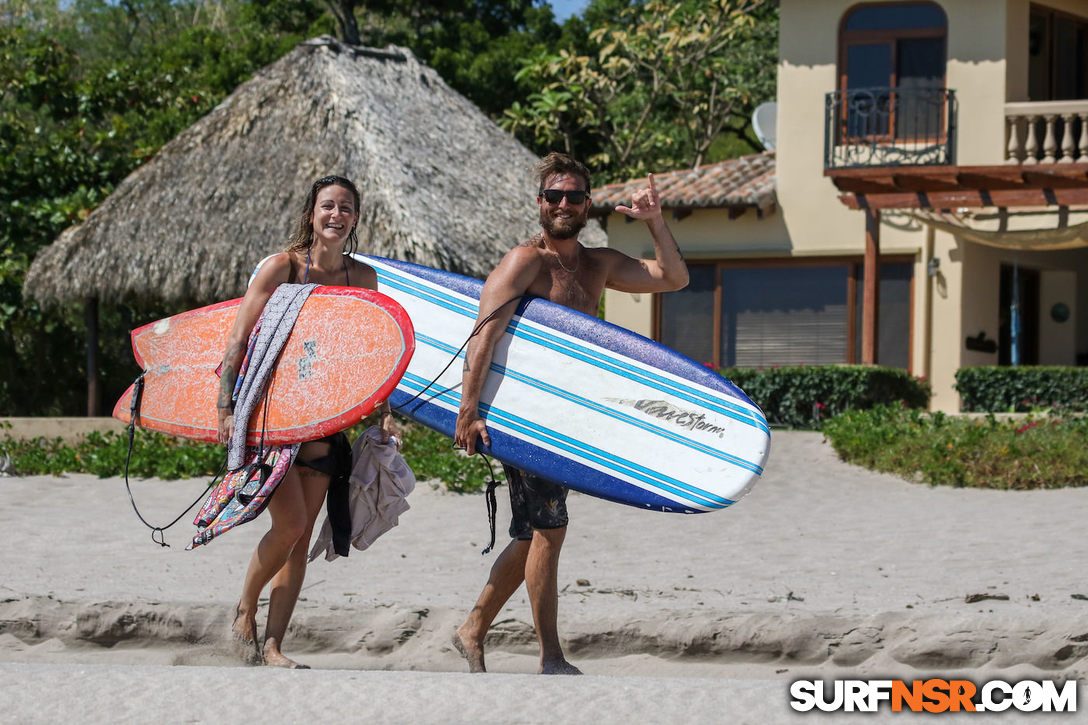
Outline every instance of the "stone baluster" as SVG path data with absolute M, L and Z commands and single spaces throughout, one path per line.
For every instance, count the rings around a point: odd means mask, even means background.
M 1006 153 L 1005 165 L 1016 165 L 1021 163 L 1021 152 L 1019 136 L 1019 124 L 1020 116 L 1008 116 L 1007 121 L 1009 138 Z
M 1073 163 L 1074 159 L 1074 130 L 1073 126 L 1076 115 L 1071 113 L 1061 115 L 1063 123 L 1061 146 L 1062 156 L 1057 163 Z
M 1056 160 L 1057 145 L 1055 135 L 1055 120 L 1056 116 L 1053 114 L 1045 114 L 1046 132 L 1043 147 L 1044 156 L 1040 163 L 1047 164 L 1053 164 Z
M 1078 161 L 1083 163 L 1088 161 L 1088 113 L 1083 113 L 1079 115 L 1080 121 L 1080 132 Z
M 1025 165 L 1029 165 L 1038 163 L 1037 155 L 1038 151 L 1038 142 L 1035 128 L 1037 119 L 1030 115 L 1026 117 L 1027 119 L 1027 135 L 1025 145 L 1025 156 L 1023 162 Z

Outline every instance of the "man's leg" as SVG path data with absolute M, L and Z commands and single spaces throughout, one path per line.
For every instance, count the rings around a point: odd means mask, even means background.
M 540 674 L 581 674 L 580 670 L 567 662 L 564 657 L 559 639 L 557 627 L 558 599 L 558 562 L 566 531 L 566 526 L 553 529 L 534 529 L 524 570 L 526 585 L 531 605 L 540 648 Z
M 497 558 L 491 570 L 488 581 L 466 620 L 454 633 L 452 643 L 468 662 L 471 673 L 485 672 L 483 641 L 489 628 L 500 611 L 525 578 L 526 562 L 530 549 L 530 541 L 513 539 Z

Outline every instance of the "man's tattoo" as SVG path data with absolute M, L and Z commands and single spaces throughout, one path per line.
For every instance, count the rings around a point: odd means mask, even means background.
M 467 372 L 471 371 L 470 365 L 468 360 L 466 357 L 463 367 L 463 372 Z

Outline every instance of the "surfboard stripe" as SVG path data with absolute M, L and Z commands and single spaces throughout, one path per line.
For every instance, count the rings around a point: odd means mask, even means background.
M 697 389 L 677 383 L 662 376 L 647 368 L 636 367 L 604 356 L 595 350 L 581 346 L 542 331 L 532 330 L 533 334 L 539 332 L 539 338 L 526 331 L 519 331 L 518 336 L 541 345 L 593 364 L 598 367 L 656 388 L 662 392 L 674 394 L 690 402 L 703 405 L 725 415 L 769 433 L 769 429 L 763 421 L 755 417 L 751 411 L 735 404 L 713 400 Z
M 757 428 L 769 435 L 769 428 L 762 416 L 739 404 L 716 400 L 704 391 L 666 377 L 654 370 L 622 362 L 597 350 L 581 345 L 561 336 L 547 332 L 522 316 L 516 314 L 506 329 L 510 334 L 593 364 L 598 367 L 651 386 L 663 392 L 676 395 L 692 403 L 698 404 Z M 414 294 L 444 308 L 475 320 L 477 315 L 475 306 L 453 295 L 412 280 L 402 273 L 390 269 L 371 260 L 382 281 L 397 289 Z
M 719 510 L 730 505 L 734 502 L 630 461 L 616 457 L 599 448 L 541 426 L 509 412 L 481 403 L 480 408 L 490 424 L 498 424 L 564 451 L 584 460 L 606 468 L 671 496 L 676 501 Z M 455 411 L 459 404 L 459 397 L 451 388 L 433 389 L 435 394 L 428 400 L 439 399 Z M 418 393 L 430 382 L 407 372 L 400 385 Z
M 610 408 L 496 363 L 492 361 L 490 369 L 519 382 L 580 406 L 585 407 L 699 452 L 737 466 L 762 476 L 763 467 L 739 457 L 710 447 L 617 410 Z M 445 353 L 463 358 L 466 354 L 457 352 L 456 348 L 426 335 L 417 333 L 416 342 L 426 344 Z M 748 422 L 734 416 L 730 416 L 743 422 Z

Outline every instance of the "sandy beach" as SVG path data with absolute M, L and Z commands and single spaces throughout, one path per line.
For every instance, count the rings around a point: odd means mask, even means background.
M 264 717 L 283 723 L 330 717 L 375 723 L 714 722 L 790 722 L 824 716 L 796 713 L 788 705 L 790 683 L 800 678 L 863 678 L 1064 679 L 1088 677 L 1088 584 L 1078 565 L 1088 559 L 1088 489 L 1009 492 L 927 487 L 842 464 L 818 433 L 775 432 L 767 472 L 746 498 L 725 511 L 694 516 L 650 513 L 572 493 L 570 527 L 560 569 L 560 631 L 568 657 L 587 674 L 580 678 L 536 677 L 536 644 L 524 587 L 514 596 L 487 640 L 489 674 L 471 675 L 448 641 L 486 579 L 495 554 L 480 556 L 489 536 L 484 497 L 450 494 L 421 481 L 401 522 L 369 550 L 330 562 L 313 562 L 284 649 L 314 670 L 285 671 L 236 665 L 224 639 L 249 555 L 268 524 L 262 518 L 188 553 L 192 513 L 165 535 L 170 548 L 157 546 L 131 509 L 121 477 L 0 477 L 0 527 L 9 543 L 0 553 L 0 722 L 227 722 Z M 131 487 L 146 519 L 167 523 L 201 494 L 206 481 L 140 480 Z M 498 547 L 505 545 L 509 511 L 504 487 L 499 492 Z M 911 722 L 923 716 L 885 711 L 853 718 Z M 1032 722 L 1045 715 L 1005 713 L 1001 722 Z M 968 720 L 970 714 L 945 714 L 941 721 Z

